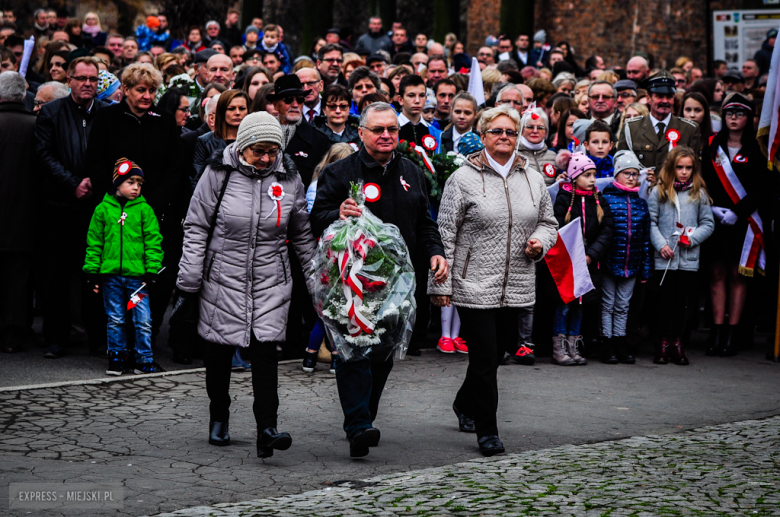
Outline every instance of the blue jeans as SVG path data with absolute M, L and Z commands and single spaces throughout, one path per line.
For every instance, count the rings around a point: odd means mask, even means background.
M 560 299 L 557 303 L 553 323 L 553 334 L 557 336 L 561 334 L 565 335 L 576 336 L 581 335 L 581 327 L 583 315 L 582 306 L 577 299 L 568 304 L 564 304 Z
M 130 295 L 144 282 L 139 278 L 115 275 L 102 275 L 102 284 L 104 305 L 108 318 L 107 332 L 109 353 L 125 351 L 126 346 L 125 323 L 125 316 Z M 135 363 L 150 363 L 154 360 L 151 345 L 152 329 L 150 307 L 147 288 L 145 287 L 137 294 L 144 295 L 139 303 L 132 309 L 132 314 L 135 331 Z

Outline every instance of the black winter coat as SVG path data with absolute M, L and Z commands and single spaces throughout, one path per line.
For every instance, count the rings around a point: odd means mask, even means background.
M 95 120 L 94 129 L 90 136 L 87 154 L 88 165 L 93 184 L 93 190 L 99 198 L 111 190 L 114 164 L 120 158 L 126 158 L 136 163 L 144 171 L 143 195 L 160 220 L 167 206 L 181 189 L 189 189 L 187 176 L 182 161 L 184 150 L 180 129 L 171 115 L 157 113 L 152 109 L 139 119 L 131 111 L 125 100 L 119 103 L 103 109 Z
M 227 142 L 219 137 L 212 130 L 197 138 L 194 151 L 192 169 L 189 174 L 193 191 L 204 172 L 209 161 L 215 152 L 224 150 L 230 142 Z
M 194 191 L 195 181 L 193 173 L 193 164 L 196 146 L 199 137 L 209 132 L 210 131 L 207 124 L 203 124 L 196 129 L 188 132 L 181 135 L 182 142 L 184 143 L 184 155 L 182 159 L 185 169 L 190 175 L 190 179 L 192 182 L 192 188 Z
M 702 174 L 706 184 L 706 189 L 712 200 L 712 206 L 733 210 L 738 217 L 737 223 L 731 226 L 725 225 L 715 219 L 715 232 L 703 245 L 705 249 L 722 254 L 725 250 L 731 258 L 738 258 L 746 235 L 748 224 L 748 217 L 757 210 L 762 215 L 765 237 L 770 229 L 768 210 L 772 194 L 776 194 L 776 178 L 767 168 L 767 162 L 755 138 L 745 138 L 746 142 L 730 165 L 748 194 L 737 203 L 733 203 L 726 191 L 712 163 L 720 146 L 728 156 L 727 132 L 722 131 L 711 139 L 702 156 Z M 705 256 L 712 256 L 712 253 L 705 253 Z
M 311 213 L 311 222 L 314 235 L 318 238 L 329 225 L 339 219 L 339 207 L 349 196 L 350 182 L 374 183 L 380 187 L 380 198 L 373 202 L 366 201 L 366 207 L 384 222 L 397 225 L 408 247 L 413 264 L 420 264 L 422 259 L 428 259 L 437 255 L 444 256 L 443 246 L 437 225 L 431 218 L 424 176 L 420 168 L 412 162 L 398 154 L 383 168 L 364 148 L 357 152 L 324 168 L 318 178 L 316 198 Z M 408 184 L 408 191 L 403 187 L 402 180 Z
M 361 146 L 361 141 L 358 133 L 359 117 L 354 115 L 350 115 L 343 131 L 341 135 L 335 134 L 327 124 L 327 120 L 325 116 L 318 116 L 314 118 L 313 125 L 316 129 L 322 133 L 333 143 L 354 143 Z
M 34 244 L 35 230 L 34 226 L 36 213 L 39 207 L 36 185 L 38 177 L 35 155 L 35 135 L 36 117 L 26 109 L 23 103 L 11 102 L 2 102 L 0 106 L 0 178 L 0 251 L 31 251 Z
M 580 224 L 584 226 L 583 234 L 586 252 L 591 259 L 591 268 L 606 258 L 613 237 L 614 223 L 612 214 L 609 204 L 601 193 L 599 193 L 599 203 L 603 211 L 603 216 L 600 224 L 598 220 L 596 199 L 593 195 L 583 196 L 572 193 L 571 184 L 564 184 L 559 190 L 553 209 L 560 228 L 566 225 L 565 218 L 570 206 L 571 210 L 570 222 L 580 217 Z M 572 206 L 571 202 L 573 194 L 576 197 Z M 583 205 L 585 214 L 583 218 Z
M 303 119 L 298 126 L 294 135 L 285 149 L 284 153 L 290 156 L 294 161 L 304 185 L 308 186 L 311 182 L 314 170 L 330 148 L 333 142 L 321 132 L 310 125 Z
M 46 199 L 49 204 L 57 206 L 80 206 L 93 209 L 102 198 L 102 194 L 95 193 L 90 199 L 76 200 L 75 190 L 84 178 L 91 177 L 91 172 L 87 167 L 87 144 L 97 114 L 109 105 L 96 99 L 89 111 L 84 107 L 75 103 L 70 96 L 52 101 L 43 106 L 38 115 L 35 128 L 36 152 L 45 180 Z M 113 162 L 109 177 L 113 169 Z

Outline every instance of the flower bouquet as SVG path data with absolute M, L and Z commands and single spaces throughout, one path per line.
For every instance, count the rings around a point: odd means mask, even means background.
M 395 225 L 385 224 L 365 207 L 365 189 L 377 189 L 376 185 L 351 183 L 350 197 L 362 208 L 362 216 L 336 221 L 325 230 L 320 240 L 311 271 L 315 285 L 313 295 L 315 308 L 325 324 L 326 332 L 343 360 L 347 361 L 370 357 L 387 359 L 394 354 L 400 359 L 404 359 L 416 317 L 415 286 L 415 274 L 404 239 Z
M 445 184 L 450 175 L 465 163 L 465 158 L 457 153 L 451 151 L 445 154 L 434 154 L 438 144 L 433 136 L 428 135 L 423 138 L 423 146 L 417 146 L 414 142 L 400 141 L 396 151 L 413 162 L 421 168 L 430 187 L 429 197 L 440 202 Z
M 199 96 L 201 92 L 196 83 L 189 75 L 185 73 L 170 78 L 168 85 L 163 85 L 157 92 L 155 100 L 156 104 L 168 90 L 172 88 L 177 88 L 183 92 L 190 102 L 190 107 L 193 108 L 193 105 Z

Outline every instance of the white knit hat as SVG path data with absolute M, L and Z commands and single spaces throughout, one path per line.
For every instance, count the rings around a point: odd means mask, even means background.
M 626 150 L 621 150 L 616 153 L 614 157 L 614 178 L 621 172 L 627 169 L 635 169 L 640 172 L 644 168 L 639 161 L 636 155 L 632 151 Z
M 278 120 L 267 112 L 262 111 L 248 114 L 242 121 L 239 127 L 236 140 L 237 149 L 240 153 L 249 146 L 259 143 L 275 143 L 281 147 L 282 143 L 282 129 Z

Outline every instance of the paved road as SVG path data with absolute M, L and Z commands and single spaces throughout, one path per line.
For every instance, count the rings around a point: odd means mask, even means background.
M 236 517 L 252 515 L 297 516 L 371 516 L 495 515 L 504 516 L 535 515 L 579 516 L 586 515 L 624 515 L 647 516 L 670 515 L 780 515 L 780 436 L 780 418 L 775 418 L 714 426 L 680 434 L 655 435 L 589 445 L 565 446 L 478 460 L 412 472 L 383 476 L 297 495 L 189 509 L 163 514 L 158 517 Z
M 426 351 L 421 357 L 399 362 L 391 375 L 376 424 L 383 432 L 382 444 L 365 459 L 351 460 L 341 426 L 341 416 L 333 377 L 323 367 L 312 375 L 303 374 L 296 363 L 280 365 L 280 428 L 293 433 L 293 448 L 264 461 L 257 458 L 254 446 L 256 431 L 251 413 L 251 385 L 248 374 L 235 374 L 233 386 L 232 446 L 220 448 L 207 445 L 207 399 L 201 371 L 154 377 L 126 376 L 112 382 L 22 390 L 3 388 L 0 392 L 0 508 L 7 509 L 8 483 L 26 481 L 119 482 L 127 489 L 124 509 L 110 515 L 139 515 L 169 512 L 196 506 L 237 502 L 302 493 L 351 481 L 451 465 L 479 457 L 474 435 L 459 433 L 450 406 L 465 373 L 467 358 Z M 634 366 L 593 363 L 585 367 L 563 368 L 544 362 L 534 367 L 510 366 L 500 368 L 500 431 L 510 454 L 638 436 L 676 434 L 698 427 L 780 415 L 780 367 L 765 360 L 760 352 L 746 353 L 731 359 L 709 358 L 694 349 L 690 367 L 654 366 L 647 357 Z

